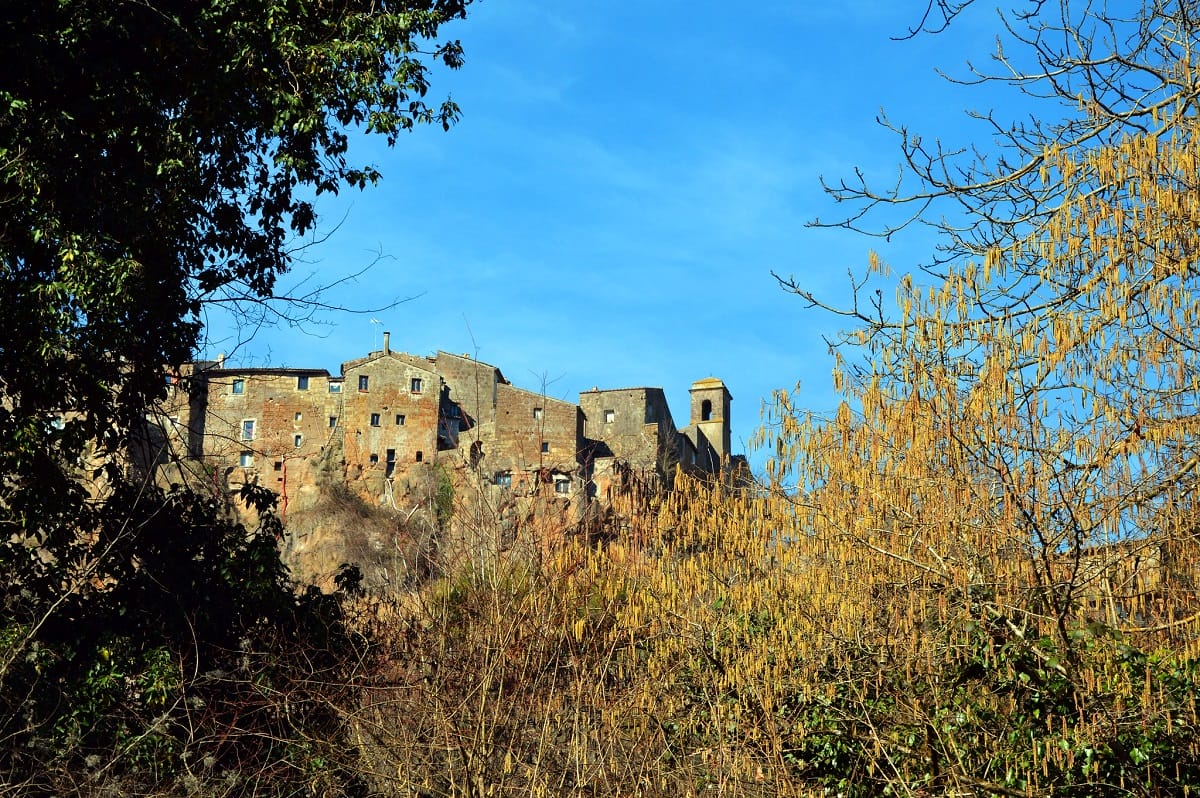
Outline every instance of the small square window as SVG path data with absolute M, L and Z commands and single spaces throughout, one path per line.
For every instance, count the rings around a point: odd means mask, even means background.
M 543 408 L 539 407 L 533 407 L 533 420 L 541 420 L 543 417 Z
M 370 426 L 375 427 L 380 427 L 381 418 L 379 413 L 372 413 L 370 416 Z
M 243 468 L 249 468 L 253 466 L 253 453 L 249 451 L 241 451 L 239 458 L 239 465 Z
M 294 444 L 295 448 L 301 448 L 303 438 L 301 434 L 294 434 Z
M 360 375 L 358 378 L 358 391 L 369 391 L 369 375 Z
M 541 444 L 541 453 L 549 453 L 550 449 L 550 443 L 547 441 L 543 441 Z
M 331 381 L 328 385 L 328 393 L 340 393 L 342 390 L 342 384 L 339 380 L 338 382 Z
M 609 409 L 604 411 L 604 423 L 613 423 L 615 420 L 615 410 Z
M 281 472 L 283 465 L 282 461 L 275 461 L 273 465 L 273 470 L 277 472 Z
M 306 391 L 309 389 L 309 376 L 305 375 L 303 376 L 298 376 L 296 386 L 297 390 Z
M 422 378 L 411 378 L 411 393 L 417 394 L 422 393 L 423 389 L 423 382 Z
M 404 414 L 395 414 L 395 424 L 398 426 L 404 426 L 406 418 Z
M 244 394 L 245 382 L 243 379 L 233 379 L 231 392 L 237 395 Z
M 375 453 L 369 454 L 369 462 L 372 466 L 378 464 L 379 460 L 379 456 Z
M 328 426 L 331 430 L 336 427 L 338 418 L 337 416 L 328 416 Z
M 255 420 L 252 419 L 242 420 L 241 435 L 241 439 L 245 441 L 255 440 Z
M 554 484 L 555 492 L 559 494 L 570 494 L 570 479 L 565 477 L 555 477 Z

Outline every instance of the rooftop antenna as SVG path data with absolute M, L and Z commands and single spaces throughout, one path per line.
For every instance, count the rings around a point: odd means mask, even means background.
M 378 335 L 383 323 L 383 322 L 373 317 L 369 320 L 373 327 L 373 340 L 372 351 L 376 351 L 377 347 Z

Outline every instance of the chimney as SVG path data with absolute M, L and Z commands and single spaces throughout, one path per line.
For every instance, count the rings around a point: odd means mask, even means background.
M 222 352 L 218 354 L 217 361 L 217 369 L 224 369 L 225 359 L 225 354 Z
M 383 337 L 383 354 L 390 354 L 390 332 L 384 330 Z

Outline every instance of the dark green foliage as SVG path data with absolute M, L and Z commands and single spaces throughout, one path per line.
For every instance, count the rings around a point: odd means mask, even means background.
M 352 784 L 338 774 L 338 751 L 347 751 L 336 711 L 360 646 L 344 629 L 339 601 L 313 593 L 297 598 L 279 561 L 269 495 L 251 490 L 240 498 L 259 508 L 262 526 L 245 530 L 212 500 L 180 490 L 165 492 L 139 475 L 128 448 L 164 391 L 164 369 L 194 357 L 204 303 L 272 302 L 277 278 L 290 267 L 290 245 L 315 227 L 313 196 L 374 183 L 380 174 L 348 159 L 354 130 L 395 138 L 416 124 L 450 125 L 459 115 L 454 103 L 426 104 L 429 65 L 460 66 L 458 42 L 438 40 L 440 25 L 463 15 L 470 0 L 303 2 L 280 0 L 4 2 L 0 27 L 0 372 L 0 781 L 34 791 L 59 792 L 67 774 L 82 783 L 133 779 L 140 789 L 187 779 L 228 778 L 232 793 L 263 794 Z
M 338 783 L 335 751 L 345 744 L 345 728 L 336 707 L 351 705 L 351 674 L 363 655 L 364 643 L 346 630 L 339 599 L 312 591 L 297 597 L 277 556 L 278 529 L 267 493 L 249 489 L 242 497 L 257 504 L 264 522 L 253 531 L 227 521 L 215 502 L 187 492 L 162 493 L 151 488 L 136 496 L 114 496 L 128 511 L 108 510 L 89 534 L 88 556 L 59 571 L 68 580 L 54 593 L 45 586 L 5 585 L 0 688 L 0 780 L 10 784 L 52 783 L 69 772 L 77 777 L 136 779 L 143 787 L 173 782 L 199 762 L 211 777 L 266 778 L 272 786 L 259 793 L 285 792 L 316 778 Z M 325 746 L 323 772 L 311 772 L 312 757 Z

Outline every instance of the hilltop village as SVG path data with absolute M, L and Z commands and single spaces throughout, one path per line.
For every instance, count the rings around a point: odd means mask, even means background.
M 512 385 L 497 367 L 466 356 L 440 352 L 426 358 L 393 350 L 385 332 L 381 349 L 343 363 L 339 375 L 312 368 L 236 368 L 220 360 L 190 363 L 168 377 L 174 385 L 163 424 L 177 456 L 204 466 L 204 472 L 225 488 L 252 481 L 278 492 L 284 512 L 300 490 L 315 483 L 318 469 L 368 502 L 398 506 L 414 503 L 414 485 L 427 484 L 434 468 L 465 475 L 507 494 L 558 499 L 575 519 L 591 504 L 605 501 L 633 477 L 642 484 L 661 486 L 679 467 L 688 472 L 718 475 L 744 466 L 744 458 L 730 455 L 730 392 L 719 378 L 700 379 L 690 387 L 690 424 L 677 428 L 661 387 L 594 389 L 582 393 L 577 404 Z

